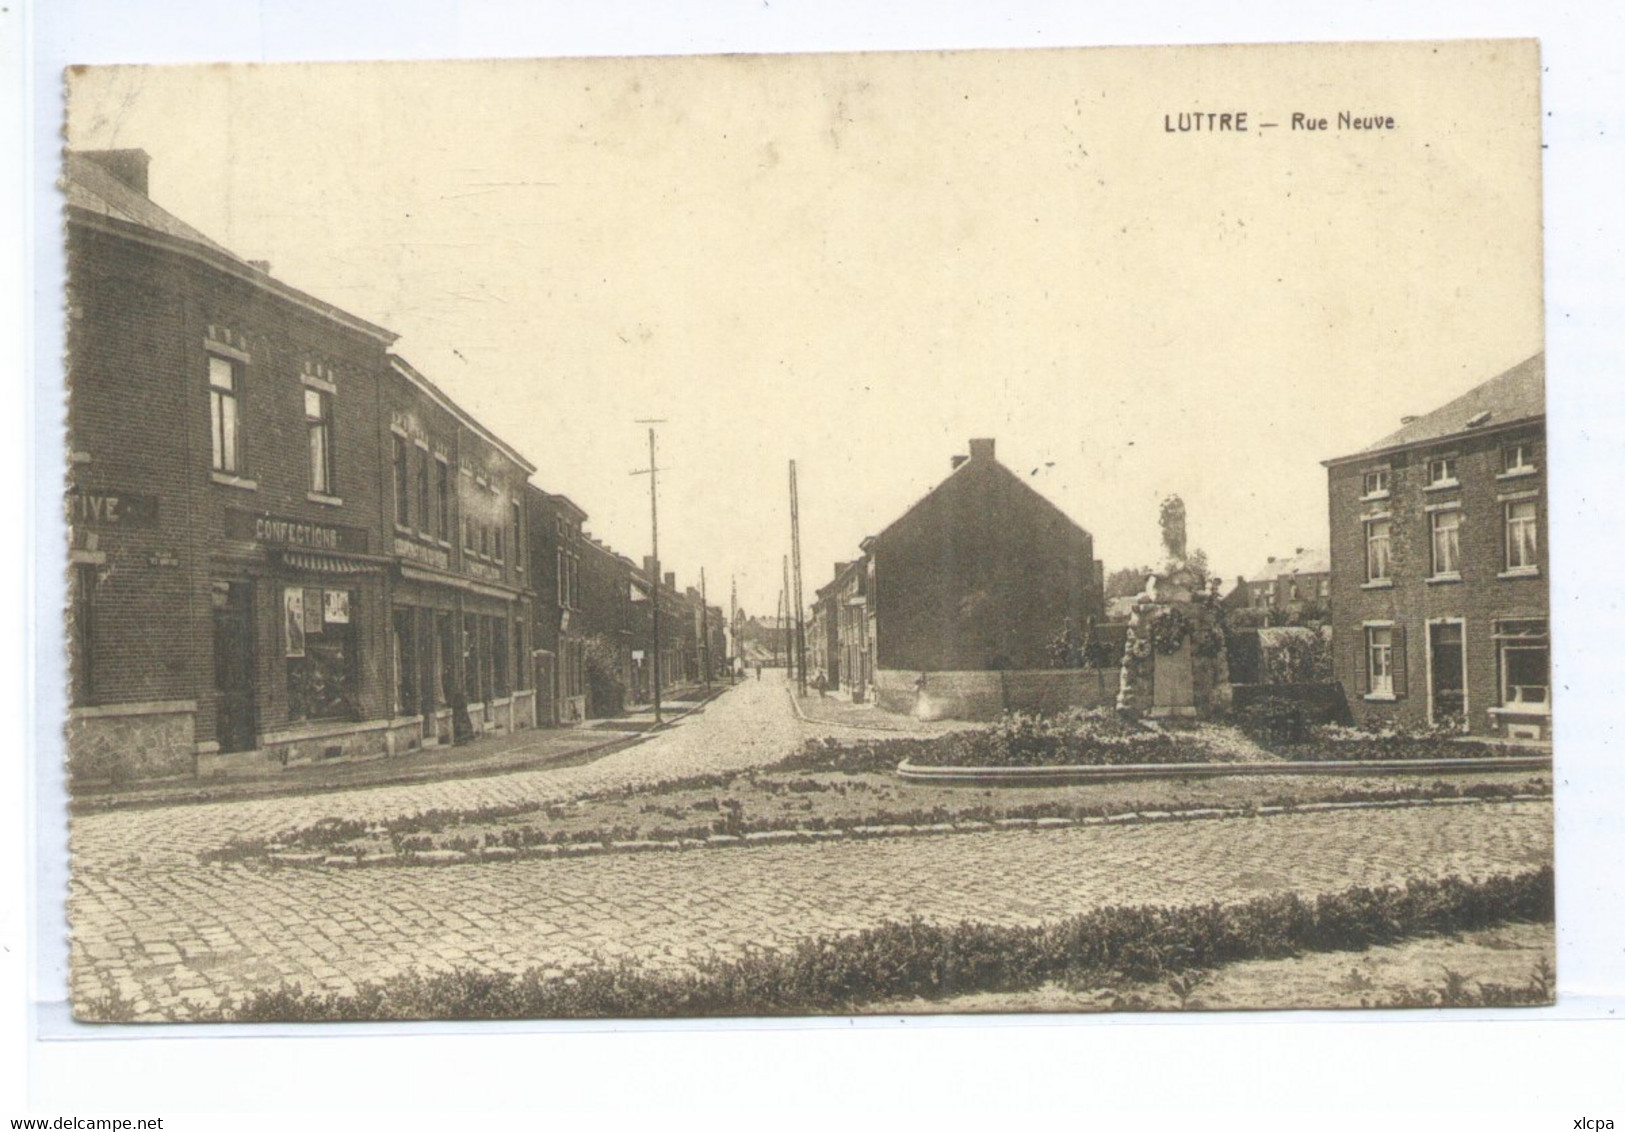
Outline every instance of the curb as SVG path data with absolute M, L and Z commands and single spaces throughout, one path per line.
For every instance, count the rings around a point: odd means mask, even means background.
M 820 719 L 808 716 L 801 709 L 798 698 L 792 689 L 786 688 L 795 714 L 800 721 L 815 726 L 845 728 L 875 734 L 892 735 L 900 737 L 910 737 L 916 734 L 902 728 L 882 727 L 845 721 Z
M 1314 762 L 1133 764 L 1112 766 L 1078 765 L 1043 767 L 955 767 L 917 766 L 906 759 L 897 766 L 898 776 L 909 781 L 942 784 L 991 785 L 1046 785 L 1085 781 L 1135 780 L 1262 775 L 1327 775 L 1438 774 L 1552 770 L 1550 755 L 1479 758 L 1387 760 L 1346 760 Z
M 666 717 L 661 726 L 636 733 L 603 730 L 603 740 L 553 757 L 526 762 L 455 768 L 429 765 L 363 782 L 302 783 L 289 776 L 236 780 L 263 787 L 259 789 L 234 789 L 210 786 L 208 779 L 187 783 L 188 789 L 95 793 L 75 799 L 70 793 L 67 809 L 71 816 L 83 816 L 121 810 L 169 808 L 175 806 L 220 804 L 340 793 L 386 787 L 421 785 L 432 782 L 466 780 L 573 766 L 618 754 L 664 732 L 673 724 L 708 706 L 731 689 L 722 686 L 680 713 Z M 525 733 L 545 733 L 558 728 L 534 728 Z M 370 763 L 388 763 L 385 758 Z
M 1301 805 L 1132 811 L 1079 818 L 1009 818 L 906 825 L 864 825 L 831 829 L 795 829 L 754 832 L 740 835 L 714 834 L 704 839 L 692 838 L 606 842 L 550 843 L 523 848 L 492 847 L 476 850 L 432 850 L 362 857 L 332 855 L 320 850 L 285 850 L 237 863 L 266 865 L 276 868 L 441 867 L 453 865 L 545 860 L 638 853 L 819 844 L 838 841 L 851 843 L 948 834 L 1051 832 L 1084 828 L 1355 811 L 1542 802 L 1550 804 L 1550 794 L 1518 794 L 1504 797 L 1454 797 L 1311 803 Z

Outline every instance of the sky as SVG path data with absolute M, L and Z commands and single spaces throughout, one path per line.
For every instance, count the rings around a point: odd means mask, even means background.
M 591 531 L 636 561 L 649 551 L 647 419 L 658 420 L 664 566 L 726 606 L 730 579 L 749 613 L 772 613 L 789 544 L 787 461 L 797 461 L 805 601 L 840 562 L 941 480 L 970 437 L 994 437 L 999 458 L 1091 533 L 1107 571 L 1158 560 L 1157 504 L 1171 492 L 1186 499 L 1191 540 L 1227 578 L 1327 539 L 1325 459 L 1352 452 L 1542 349 L 1539 64 L 1532 42 L 1492 42 L 469 62 L 88 68 L 69 77 L 69 145 L 147 149 L 153 200 L 246 258 L 269 260 L 276 277 L 401 334 L 395 349 L 537 466 L 536 483 L 582 505 Z M 1249 114 L 1247 132 L 1170 131 L 1195 112 Z M 1337 112 L 1394 119 L 1393 130 L 1337 129 Z M 1292 129 L 1292 114 L 1329 121 L 1327 130 Z

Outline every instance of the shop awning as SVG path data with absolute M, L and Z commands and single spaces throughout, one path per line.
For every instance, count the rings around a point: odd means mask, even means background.
M 317 553 L 305 551 L 283 551 L 280 555 L 282 564 L 292 569 L 310 572 L 337 575 L 366 575 L 382 573 L 385 561 L 366 557 L 334 553 Z

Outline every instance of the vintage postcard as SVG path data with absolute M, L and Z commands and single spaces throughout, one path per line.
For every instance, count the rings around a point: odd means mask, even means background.
M 1556 997 L 1539 46 L 1532 41 L 1445 42 L 462 62 L 88 67 L 70 70 L 61 184 L 67 267 L 66 447 L 70 1001 L 81 1022 L 243 1022 L 1222 1010 L 1550 1004 Z

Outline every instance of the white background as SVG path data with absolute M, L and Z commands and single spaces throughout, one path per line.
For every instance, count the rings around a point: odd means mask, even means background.
M 6 890 L 0 900 L 0 1116 L 165 1115 L 167 1128 L 444 1127 L 465 1112 L 485 1127 L 508 1126 L 507 1111 L 538 1127 L 590 1118 L 612 1127 L 1009 1122 L 1040 1117 L 1078 1125 L 1399 1127 L 1568 1128 L 1581 1116 L 1625 1121 L 1625 1040 L 1615 1012 L 1625 1004 L 1616 687 L 1620 674 L 1620 477 L 1625 425 L 1619 390 L 1625 99 L 1620 60 L 1625 27 L 1616 5 L 1347 3 L 1321 12 L 1299 3 L 1121 5 L 1104 14 L 1066 3 L 786 2 L 561 5 L 463 1 L 226 3 L 195 0 L 68 0 L 32 5 L 0 0 L 0 125 L 11 160 L 0 164 L 0 200 L 21 256 L 0 256 L 0 307 L 5 373 L 14 373 L 0 447 L 18 457 L 5 497 L 8 585 L 4 686 L 17 696 L 6 715 Z M 1480 1017 L 1456 1014 L 972 1020 L 515 1028 L 449 1034 L 418 1026 L 365 1037 L 325 1028 L 297 1037 L 200 1037 L 181 1029 L 138 1038 L 54 1037 L 35 1005 L 61 994 L 35 977 L 39 937 L 62 932 L 57 779 L 59 544 L 49 523 L 59 511 L 60 397 L 55 175 L 61 68 L 69 63 L 834 50 L 1461 37 L 1540 36 L 1545 84 L 1549 437 L 1553 454 L 1552 600 L 1561 719 L 1558 757 L 1560 1008 Z

